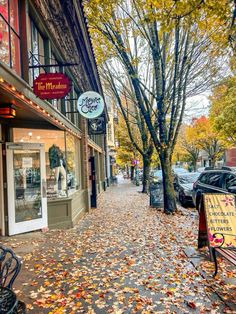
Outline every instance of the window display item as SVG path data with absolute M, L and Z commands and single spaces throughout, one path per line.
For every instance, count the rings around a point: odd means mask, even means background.
M 61 196 L 66 196 L 66 178 L 65 161 L 63 153 L 59 147 L 54 144 L 49 148 L 49 155 L 50 169 L 54 169 L 55 171 L 55 180 L 54 191 L 58 192 Z M 59 189 L 59 180 L 60 182 L 60 192 Z

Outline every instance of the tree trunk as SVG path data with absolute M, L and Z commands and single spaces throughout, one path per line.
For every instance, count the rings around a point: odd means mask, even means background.
M 163 182 L 164 202 L 164 211 L 167 215 L 168 214 L 175 212 L 177 208 L 176 205 L 176 199 L 175 194 L 172 177 L 171 164 L 170 157 L 167 150 L 164 150 L 160 152 L 160 158 L 162 170 L 163 178 Z
M 215 167 L 216 161 L 217 158 L 214 156 L 213 155 L 210 159 L 210 167 L 216 168 Z
M 149 175 L 150 171 L 151 157 L 147 156 L 148 155 L 143 155 L 143 172 L 142 185 L 143 183 L 142 193 L 147 193 L 148 191 Z
M 134 178 L 134 166 L 131 166 L 131 171 L 130 178 L 132 182 Z
M 193 159 L 193 171 L 196 172 L 197 168 L 197 159 Z

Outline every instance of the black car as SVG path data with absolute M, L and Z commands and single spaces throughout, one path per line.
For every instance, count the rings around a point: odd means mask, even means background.
M 188 172 L 186 173 L 182 173 L 175 176 L 174 183 L 174 187 L 177 193 L 177 196 L 180 203 L 184 206 L 189 205 L 193 205 L 192 193 L 193 191 L 193 185 L 197 180 L 200 174 L 201 173 L 195 172 L 191 172 L 193 173 Z
M 200 176 L 193 186 L 193 200 L 197 210 L 199 210 L 203 193 L 231 193 L 236 194 L 236 167 L 223 167 L 220 169 L 207 169 L 199 175 Z

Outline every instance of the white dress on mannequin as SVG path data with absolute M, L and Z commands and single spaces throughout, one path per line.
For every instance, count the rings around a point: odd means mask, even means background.
M 60 166 L 55 168 L 55 186 L 54 190 L 57 191 L 58 191 L 58 184 L 59 176 L 61 173 L 61 194 L 63 194 L 64 196 L 66 189 L 66 171 L 63 165 L 63 160 L 60 160 L 60 164 L 61 164 Z

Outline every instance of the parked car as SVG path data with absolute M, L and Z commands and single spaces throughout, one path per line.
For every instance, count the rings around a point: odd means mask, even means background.
M 175 175 L 182 174 L 186 174 L 187 173 L 188 175 L 189 171 L 184 168 L 180 167 L 172 167 L 172 170 Z
M 123 178 L 126 179 L 128 178 L 128 174 L 125 170 L 123 173 Z
M 139 170 L 139 180 L 142 181 L 143 179 L 143 170 Z
M 205 167 L 199 167 L 197 170 L 197 172 L 202 173 L 205 169 Z
M 193 205 L 193 200 L 192 196 L 193 190 L 193 185 L 197 180 L 200 174 L 201 173 L 196 172 L 192 172 L 190 173 L 183 173 L 175 176 L 174 183 L 174 187 L 177 193 L 177 197 L 181 205 L 185 206 L 188 205 Z
M 213 169 L 209 168 L 200 174 L 200 176 L 194 184 L 193 189 L 193 200 L 197 210 L 199 211 L 203 193 L 232 193 L 236 195 L 236 167 L 223 167 L 220 169 Z
M 150 173 L 150 182 L 157 183 L 158 183 L 162 182 L 163 178 L 162 174 L 162 170 L 152 170 Z

